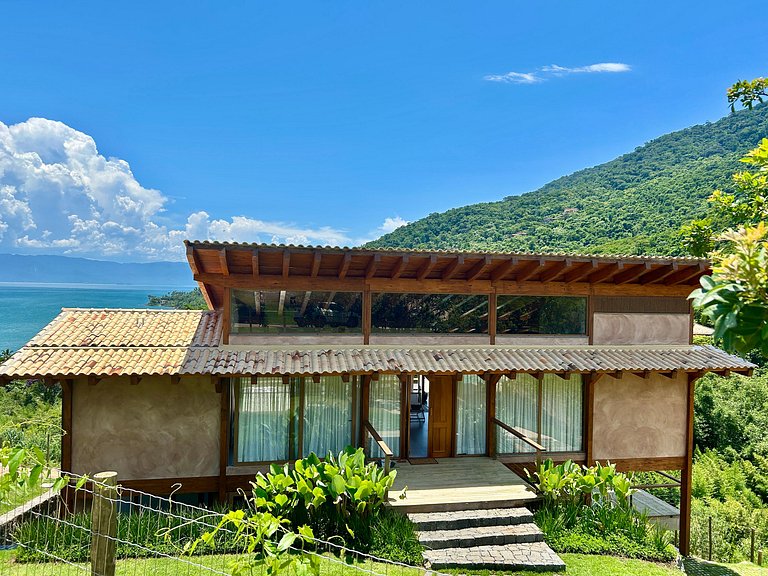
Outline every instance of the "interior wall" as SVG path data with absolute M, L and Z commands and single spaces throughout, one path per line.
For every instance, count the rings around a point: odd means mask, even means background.
M 214 476 L 219 474 L 220 397 L 210 377 L 186 377 L 173 385 L 168 375 L 142 378 L 138 385 L 131 385 L 128 377 L 106 378 L 91 386 L 85 379 L 78 379 L 73 387 L 72 424 L 72 466 L 74 472 L 90 474 L 107 470 L 115 470 L 121 480 Z
M 599 345 L 606 344 L 624 345 L 643 344 L 660 344 L 685 345 L 689 343 L 691 318 L 689 314 L 627 313 L 596 313 L 593 318 L 593 344 Z
M 687 376 L 684 372 L 673 379 L 654 373 L 645 378 L 626 373 L 619 379 L 603 375 L 594 385 L 593 431 L 593 459 L 600 461 L 637 458 L 681 457 L 686 453 L 687 412 Z

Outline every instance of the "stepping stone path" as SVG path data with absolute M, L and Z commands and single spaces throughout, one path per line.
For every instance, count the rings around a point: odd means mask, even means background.
M 412 513 L 408 515 L 419 534 L 419 539 L 426 549 L 424 556 L 431 570 L 449 568 L 482 569 L 505 571 L 526 570 L 542 572 L 547 571 L 565 571 L 565 564 L 559 557 L 544 541 L 543 534 L 533 522 L 533 515 L 525 508 L 508 508 L 422 513 Z

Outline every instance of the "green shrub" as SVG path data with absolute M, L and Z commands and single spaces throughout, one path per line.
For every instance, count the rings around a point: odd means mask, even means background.
M 420 567 L 423 563 L 423 547 L 419 542 L 413 523 L 405 515 L 388 508 L 382 508 L 371 520 L 371 536 L 370 547 L 367 552 L 378 557 Z

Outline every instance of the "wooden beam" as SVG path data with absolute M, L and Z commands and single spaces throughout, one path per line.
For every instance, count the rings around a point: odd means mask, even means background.
M 497 310 L 498 312 L 497 294 L 494 292 L 489 295 L 488 300 L 488 325 L 489 343 L 494 346 L 497 333 Z
M 587 277 L 587 281 L 591 284 L 595 284 L 609 279 L 623 269 L 623 263 L 619 262 L 619 263 L 608 264 L 594 272 Z
M 97 385 L 100 381 L 101 379 L 98 377 L 94 375 L 88 375 L 87 377 L 87 381 L 89 386 L 93 386 Z
M 650 263 L 642 263 L 630 267 L 624 271 L 614 276 L 613 281 L 617 285 L 635 281 L 650 270 L 651 267 Z
M 519 261 L 517 257 L 513 257 L 505 260 L 501 260 L 499 264 L 491 271 L 490 276 L 492 282 L 497 282 L 504 279 L 511 271 L 511 270 L 517 266 Z
M 398 259 L 394 267 L 390 276 L 391 279 L 395 279 L 399 278 L 407 266 L 409 259 L 409 255 L 401 255 Z
M 669 285 L 681 284 L 702 273 L 707 269 L 703 264 L 698 264 L 700 265 L 686 267 L 671 275 L 666 278 L 665 283 Z
M 571 271 L 567 272 L 563 280 L 564 282 L 569 284 L 583 280 L 585 278 L 591 274 L 598 268 L 598 264 L 597 260 L 591 260 L 591 261 L 583 263 L 578 267 Z
M 520 269 L 516 272 L 515 277 L 515 282 L 524 282 L 534 275 L 536 273 L 545 265 L 545 261 L 542 259 L 539 260 L 531 261 L 520 267 Z
M 222 248 L 219 252 L 219 261 L 221 272 L 225 276 L 229 276 L 230 272 L 228 262 L 227 252 L 227 248 Z
M 366 269 L 365 276 L 366 280 L 370 280 L 375 274 L 381 261 L 381 254 L 376 254 L 372 256 L 372 257 Z
M 342 280 L 346 277 L 351 261 L 351 254 L 347 252 L 343 257 L 337 273 L 339 279 Z
M 322 256 L 321 252 L 317 250 L 313 251 L 313 256 L 311 269 L 310 276 L 314 278 L 318 276 L 320 268 Z
M 232 317 L 231 313 L 232 301 L 231 295 L 232 289 L 225 286 L 222 307 L 222 344 L 229 344 L 229 337 L 232 327 Z
M 588 374 L 583 377 L 584 385 L 584 403 L 583 416 L 585 463 L 588 467 L 594 464 L 593 448 L 594 428 L 594 412 L 595 390 L 595 379 L 593 375 Z
M 639 283 L 645 285 L 661 281 L 679 269 L 679 263 L 675 262 L 670 265 L 665 265 L 651 271 L 644 275 L 639 279 Z
M 437 255 L 431 255 L 418 271 L 417 276 L 417 280 L 424 280 L 429 274 L 437 263 Z
M 186 253 L 187 259 L 193 274 L 198 274 L 204 272 L 200 264 L 197 253 L 192 246 L 188 245 L 186 248 Z
M 72 438 L 73 422 L 72 418 L 73 404 L 73 393 L 74 381 L 71 379 L 65 379 L 61 381 L 62 391 L 62 428 L 61 451 L 61 464 L 63 472 L 72 472 Z
M 252 272 L 252 276 L 257 279 L 260 273 L 259 264 L 259 253 L 258 249 L 254 249 L 251 258 Z
M 553 263 L 549 268 L 545 270 L 540 274 L 539 281 L 544 282 L 548 282 L 553 281 L 564 272 L 564 271 L 572 266 L 572 262 L 569 258 L 565 260 Z
M 219 504 L 225 504 L 227 499 L 227 481 L 226 472 L 229 460 L 230 414 L 231 416 L 230 403 L 230 380 L 225 378 L 222 382 L 222 390 L 220 398 L 219 463 L 218 494 Z
M 464 255 L 460 255 L 453 259 L 449 264 L 444 270 L 442 274 L 442 280 L 448 280 L 452 279 L 455 275 L 457 271 L 464 263 Z
M 290 267 L 291 254 L 289 250 L 284 250 L 282 256 L 282 277 L 285 278 L 289 277 Z
M 472 281 L 479 277 L 490 265 L 492 262 L 491 256 L 486 256 L 477 263 L 467 272 L 466 277 L 466 281 Z
M 129 378 L 129 384 L 134 386 L 139 384 L 141 380 L 141 376 L 135 375 L 130 375 Z

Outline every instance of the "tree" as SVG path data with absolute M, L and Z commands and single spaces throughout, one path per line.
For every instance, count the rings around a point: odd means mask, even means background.
M 714 263 L 712 275 L 701 277 L 701 288 L 691 294 L 694 306 L 714 322 L 714 336 L 727 350 L 744 354 L 756 349 L 768 356 L 768 227 L 765 222 L 768 218 L 768 138 L 763 138 L 759 145 L 740 160 L 751 166 L 751 170 L 737 172 L 733 178 L 736 190 L 731 194 L 716 190 L 710 198 L 711 209 L 708 218 L 693 222 L 687 227 L 688 237 L 687 246 L 692 252 L 710 251 Z M 768 95 L 768 78 L 758 78 L 752 81 L 739 81 L 728 90 L 728 99 L 733 110 L 738 101 L 748 109 Z M 717 228 L 724 231 L 718 235 L 714 233 Z

